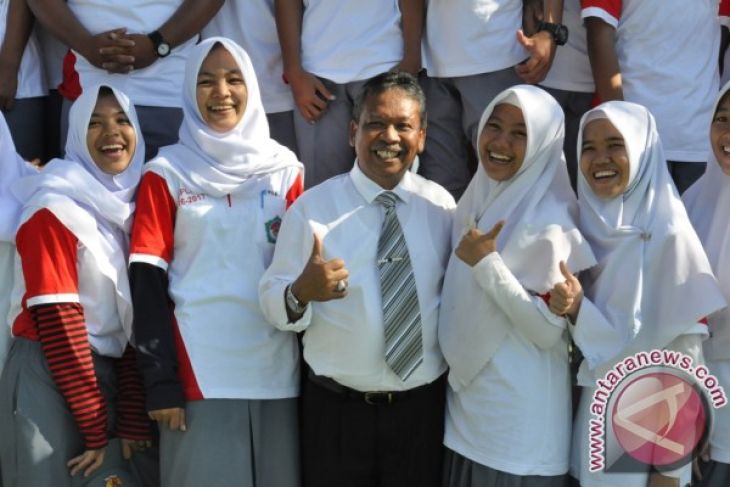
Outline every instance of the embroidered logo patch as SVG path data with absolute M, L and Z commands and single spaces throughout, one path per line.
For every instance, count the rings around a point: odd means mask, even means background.
M 122 487 L 123 483 L 121 479 L 117 476 L 115 475 L 111 475 L 113 476 L 106 477 L 104 480 L 104 487 Z
M 270 220 L 265 223 L 265 227 L 267 239 L 269 243 L 276 243 L 276 242 L 280 228 L 281 222 L 281 217 L 277 216 Z

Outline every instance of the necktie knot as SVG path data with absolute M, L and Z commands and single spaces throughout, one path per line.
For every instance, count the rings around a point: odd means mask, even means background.
M 398 199 L 398 196 L 394 192 L 390 191 L 382 191 L 375 199 L 375 201 L 384 207 L 388 211 L 392 210 L 395 206 Z

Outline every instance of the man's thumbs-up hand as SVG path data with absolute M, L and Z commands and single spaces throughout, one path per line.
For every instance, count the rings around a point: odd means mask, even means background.
M 342 259 L 337 258 L 329 260 L 324 259 L 321 239 L 317 234 L 313 234 L 314 239 L 311 254 L 302 272 L 292 285 L 290 290 L 303 306 L 312 301 L 326 301 L 343 298 L 347 293 L 347 281 L 349 274 Z

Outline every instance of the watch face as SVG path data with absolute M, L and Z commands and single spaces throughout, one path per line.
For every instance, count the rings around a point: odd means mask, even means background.
M 167 56 L 170 52 L 170 46 L 166 43 L 163 42 L 158 45 L 157 50 L 158 55 L 162 57 Z

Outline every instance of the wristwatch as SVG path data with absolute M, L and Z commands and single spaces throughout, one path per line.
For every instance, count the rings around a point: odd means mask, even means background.
M 569 32 L 566 26 L 562 24 L 550 23 L 541 21 L 538 26 L 538 31 L 546 31 L 551 34 L 556 43 L 557 46 L 562 46 L 566 44 L 569 36 Z
M 303 314 L 308 306 L 303 304 L 296 298 L 291 289 L 291 285 L 286 287 L 285 295 L 285 299 L 286 305 L 289 309 L 291 311 L 296 314 Z
M 146 35 L 152 42 L 154 46 L 155 51 L 158 57 L 163 58 L 169 55 L 171 51 L 171 45 L 165 41 L 163 37 L 159 31 L 156 30 Z

